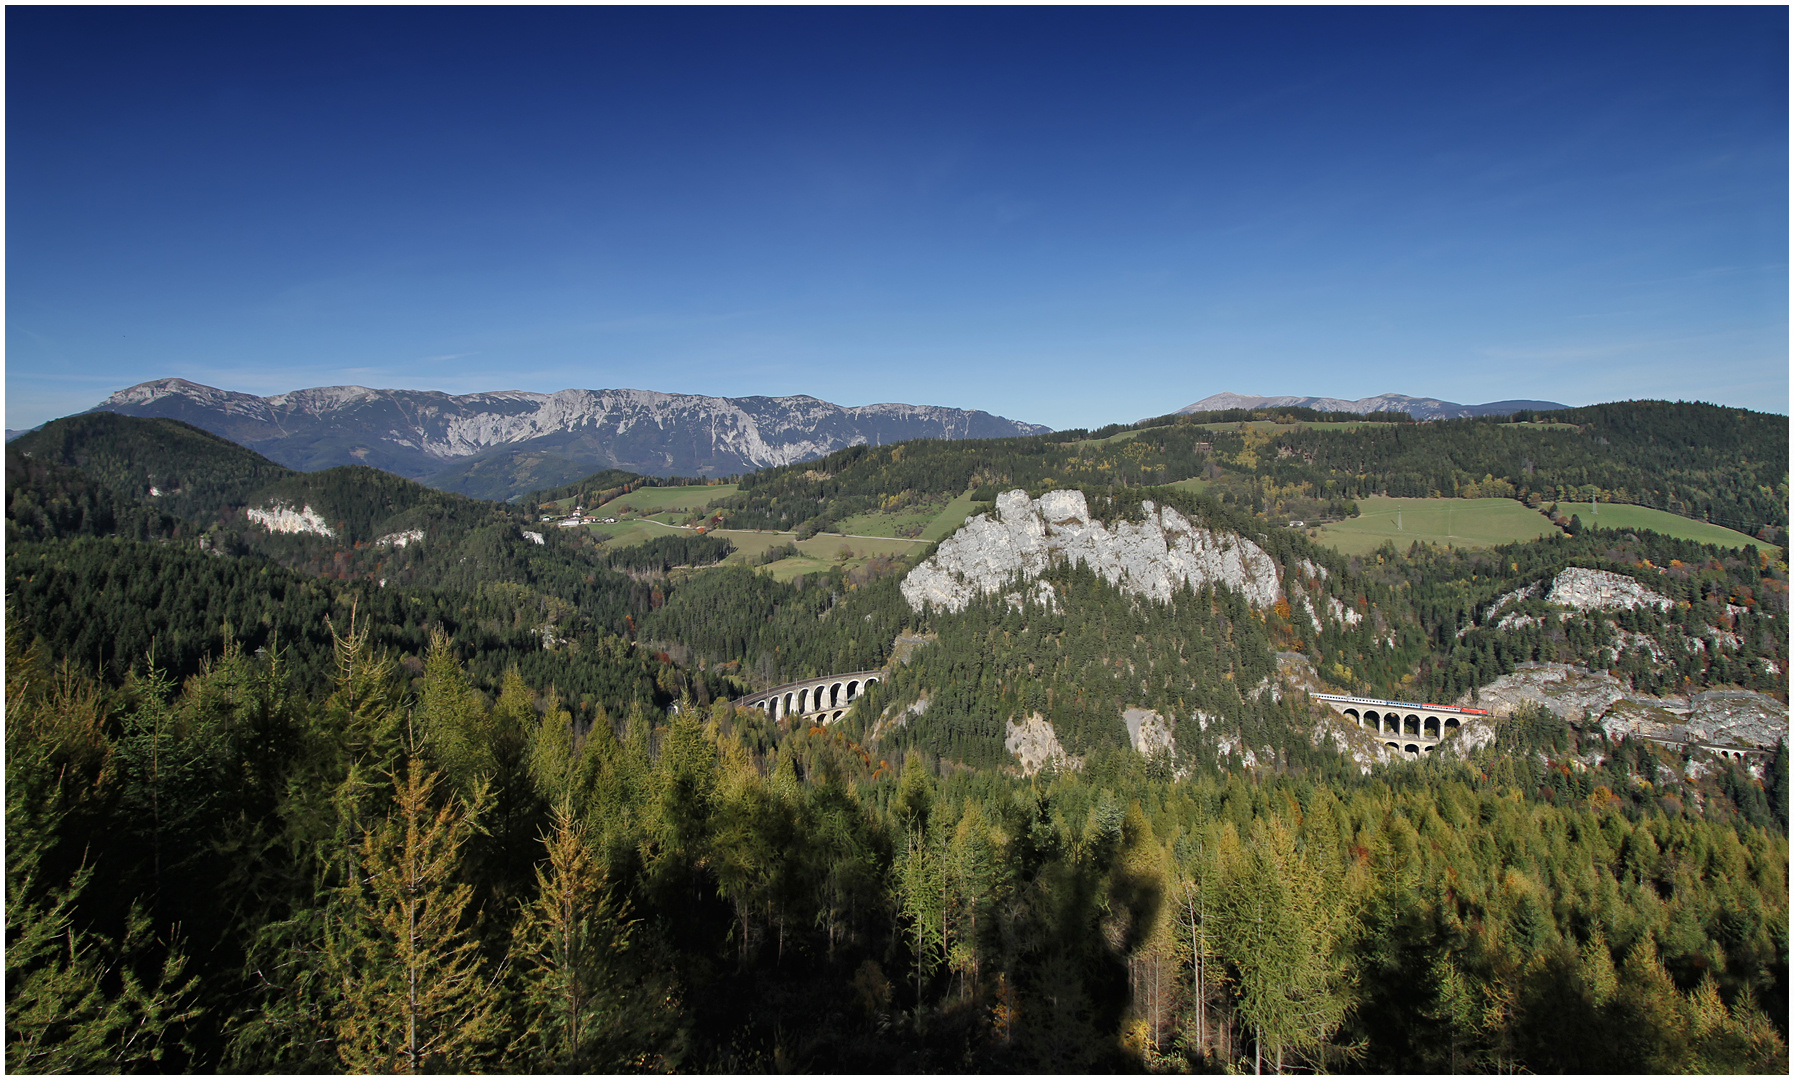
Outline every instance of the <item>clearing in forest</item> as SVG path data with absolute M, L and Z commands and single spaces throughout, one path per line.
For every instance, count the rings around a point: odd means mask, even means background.
M 912 534 L 910 538 L 931 541 L 942 539 L 960 527 L 967 516 L 990 508 L 990 504 L 979 504 L 967 493 L 962 493 L 946 503 L 944 507 L 926 507 L 890 513 L 876 512 L 863 513 L 841 520 L 833 529 L 846 534 L 898 538 L 900 529 Z
M 1201 494 L 1211 486 L 1213 482 L 1209 480 L 1197 478 L 1191 478 L 1164 485 L 1163 486 L 1185 491 L 1195 494 Z
M 1596 504 L 1560 502 L 1558 508 L 1561 514 L 1578 516 L 1586 527 L 1620 530 L 1650 530 L 1666 536 L 1729 548 L 1761 543 L 1743 533 L 1722 526 L 1683 517 L 1666 511 L 1626 504 L 1600 503 Z
M 646 516 L 668 511 L 680 511 L 691 512 L 708 507 L 717 501 L 737 495 L 739 489 L 737 484 L 717 484 L 668 487 L 644 487 L 611 500 L 599 509 L 599 516 L 623 516 L 625 507 L 636 516 Z
M 1540 538 L 1558 530 L 1540 513 L 1513 499 L 1410 498 L 1368 497 L 1356 500 L 1360 516 L 1319 527 L 1317 540 L 1347 555 L 1367 554 L 1389 541 L 1403 551 L 1414 541 L 1459 547 L 1484 547 Z

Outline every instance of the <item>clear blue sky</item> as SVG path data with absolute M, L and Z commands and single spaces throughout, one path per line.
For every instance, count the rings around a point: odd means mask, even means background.
M 1788 12 L 1785 8 L 1113 9 L 199 9 L 11 7 L 7 10 L 7 427 L 22 427 L 93 405 L 115 389 L 165 375 L 261 394 L 325 384 L 474 390 L 630 387 L 723 395 L 807 393 L 846 405 L 893 401 L 972 407 L 1063 428 L 1160 415 L 1217 391 L 1356 397 L 1389 391 L 1457 400 L 1685 398 L 1788 411 Z

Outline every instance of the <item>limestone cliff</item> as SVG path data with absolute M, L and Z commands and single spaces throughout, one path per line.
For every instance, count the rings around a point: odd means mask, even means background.
M 1546 598 L 1547 602 L 1581 610 L 1604 610 L 1652 607 L 1662 610 L 1672 607 L 1672 600 L 1646 588 L 1632 578 L 1605 571 L 1573 567 L 1564 570 L 1557 575 Z
M 974 596 L 999 591 L 1018 574 L 1031 581 L 1058 559 L 1082 561 L 1122 591 L 1164 602 L 1185 585 L 1223 584 L 1242 594 L 1256 607 L 1269 607 L 1282 596 L 1276 565 L 1261 548 L 1236 534 L 1211 530 L 1191 523 L 1174 509 L 1143 501 L 1144 521 L 1119 521 L 1112 527 L 1091 518 L 1082 492 L 1054 490 L 1033 501 L 1020 489 L 999 495 L 994 513 L 971 516 L 962 529 L 942 543 L 935 553 L 907 575 L 900 589 L 912 608 L 961 611 Z
M 244 511 L 246 517 L 273 532 L 282 533 L 312 533 L 332 538 L 336 533 L 318 512 L 308 505 L 296 509 L 280 503 L 274 503 L 265 508 L 249 508 Z
M 1714 690 L 1688 695 L 1655 696 L 1630 690 L 1615 676 L 1605 671 L 1590 671 L 1561 664 L 1529 664 L 1479 689 L 1476 705 L 1502 718 L 1526 703 L 1542 706 L 1564 720 L 1598 725 L 1613 737 L 1630 735 L 1721 744 L 1769 747 L 1788 735 L 1789 726 L 1787 705 L 1769 696 L 1741 689 Z M 1459 704 L 1470 703 L 1466 693 Z
M 1082 760 L 1069 757 L 1063 749 L 1051 724 L 1037 712 L 1019 722 L 1012 719 L 1005 722 L 1005 749 L 1016 758 L 1023 775 L 1032 776 L 1050 762 L 1056 762 L 1062 767 L 1081 768 Z

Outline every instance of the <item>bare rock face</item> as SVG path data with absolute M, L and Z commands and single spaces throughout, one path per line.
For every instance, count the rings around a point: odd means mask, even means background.
M 1329 610 L 1335 621 L 1350 626 L 1355 627 L 1363 621 L 1363 615 L 1356 610 L 1345 606 L 1337 597 L 1328 596 L 1328 602 Z
M 1495 740 L 1495 732 L 1492 724 L 1486 718 L 1472 717 L 1456 728 L 1450 729 L 1440 744 L 1440 752 L 1467 756 L 1477 750 L 1493 744 Z
M 1033 776 L 1050 761 L 1056 761 L 1062 766 L 1076 767 L 1080 762 L 1069 757 L 1063 749 L 1050 722 L 1039 713 L 1034 713 L 1020 722 L 1009 720 L 1005 722 L 1005 747 L 1018 761 L 1024 775 Z
M 1567 721 L 1594 723 L 1614 737 L 1626 735 L 1727 745 L 1770 747 L 1789 733 L 1788 705 L 1764 694 L 1738 689 L 1707 691 L 1690 696 L 1674 695 L 1659 697 L 1630 691 L 1614 676 L 1604 671 L 1586 671 L 1560 664 L 1538 664 L 1502 677 L 1479 690 L 1479 705 L 1499 717 L 1508 715 L 1524 704 L 1538 704 Z M 1468 704 L 1467 694 L 1458 703 Z
M 1282 595 L 1275 564 L 1261 548 L 1236 534 L 1217 532 L 1192 524 L 1175 510 L 1143 501 L 1144 522 L 1119 521 L 1113 528 L 1091 518 L 1082 492 L 1060 490 L 1030 501 L 1024 491 L 1014 490 L 999 495 L 994 514 L 977 514 L 906 577 L 900 589 L 913 609 L 962 610 L 976 595 L 996 592 L 1017 575 L 1035 579 L 1057 558 L 1082 560 L 1122 591 L 1165 602 L 1184 584 L 1225 584 L 1243 594 L 1255 607 L 1269 607 Z
M 1650 607 L 1665 610 L 1673 606 L 1673 601 L 1643 586 L 1632 578 L 1606 571 L 1572 567 L 1560 572 L 1554 580 L 1546 600 L 1551 603 L 1582 610 L 1606 610 Z
M 1334 716 L 1328 716 L 1320 721 L 1311 734 L 1311 745 L 1318 747 L 1329 743 L 1333 749 L 1352 760 L 1359 767 L 1361 774 L 1368 774 L 1373 766 L 1400 760 L 1404 755 L 1386 746 L 1383 741 L 1356 727 L 1342 722 Z
M 1541 664 L 1519 669 L 1478 690 L 1478 700 L 1473 703 L 1468 694 L 1461 696 L 1456 704 L 1483 708 L 1498 716 L 1508 716 L 1525 704 L 1538 704 L 1565 720 L 1592 719 L 1601 716 L 1617 701 L 1634 696 L 1648 700 L 1648 695 L 1631 695 L 1618 678 L 1603 671 L 1587 672 L 1560 664 Z
M 249 508 L 244 511 L 246 517 L 273 532 L 282 533 L 312 533 L 332 538 L 335 534 L 322 516 L 308 505 L 296 509 L 276 502 L 265 509 Z
M 1173 724 L 1154 710 L 1138 708 L 1127 708 L 1122 715 L 1129 733 L 1130 741 L 1137 752 L 1144 756 L 1170 752 L 1174 747 Z
M 1772 746 L 1789 733 L 1788 707 L 1775 699 L 1755 692 L 1740 690 L 1716 690 L 1693 695 L 1689 701 L 1690 708 L 1687 723 L 1690 738 L 1705 742 Z
M 1630 737 L 1644 737 L 1658 739 L 1682 739 L 1687 737 L 1686 712 L 1674 712 L 1670 706 L 1681 703 L 1668 701 L 1661 703 L 1628 699 L 1622 699 L 1613 703 L 1601 717 L 1600 726 L 1611 738 Z

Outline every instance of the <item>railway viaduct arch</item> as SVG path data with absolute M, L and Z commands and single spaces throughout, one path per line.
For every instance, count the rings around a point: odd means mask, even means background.
M 1385 745 L 1415 759 L 1433 751 L 1446 735 L 1460 727 L 1466 719 L 1485 718 L 1491 715 L 1485 710 L 1327 694 L 1310 694 L 1311 698 L 1323 701 L 1358 727 L 1379 737 Z
M 870 685 L 883 681 L 887 674 L 881 669 L 828 675 L 786 683 L 743 698 L 740 703 L 748 707 L 762 709 L 771 719 L 806 718 L 829 724 L 843 716 L 850 703 L 862 695 Z

